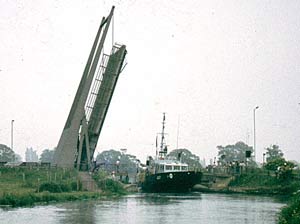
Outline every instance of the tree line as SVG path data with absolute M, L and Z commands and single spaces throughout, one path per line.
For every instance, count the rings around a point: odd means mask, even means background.
M 237 143 L 224 146 L 221 145 L 217 146 L 218 154 L 218 159 L 215 165 L 222 166 L 230 165 L 230 164 L 238 162 L 239 163 L 247 163 L 248 166 L 257 167 L 257 163 L 254 161 L 253 152 L 253 147 L 248 145 L 241 141 L 238 141 Z M 96 156 L 96 162 L 100 164 L 113 167 L 119 161 L 120 166 L 125 166 L 125 164 L 129 167 L 125 168 L 131 171 L 135 169 L 137 161 L 140 161 L 133 155 L 125 154 L 117 150 L 110 149 L 112 150 L 107 150 L 100 153 Z M 265 148 L 265 152 L 262 156 L 266 159 L 263 163 L 264 168 L 275 171 L 280 168 L 281 169 L 291 169 L 296 166 L 295 162 L 288 161 L 284 158 L 284 154 L 278 145 L 271 145 Z M 175 149 L 168 154 L 166 158 L 175 159 L 179 159 L 183 162 L 194 168 L 201 168 L 200 159 L 199 157 L 193 154 L 187 149 Z M 21 157 L 14 152 L 11 148 L 3 144 L 0 144 L 0 162 L 7 162 L 20 161 Z M 52 162 L 55 151 L 55 147 L 54 149 L 44 149 L 39 158 L 39 162 Z

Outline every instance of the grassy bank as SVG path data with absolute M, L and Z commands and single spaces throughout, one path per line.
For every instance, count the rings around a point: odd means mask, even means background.
M 300 189 L 300 181 L 292 179 L 279 179 L 275 176 L 267 173 L 261 172 L 255 172 L 251 173 L 243 174 L 236 177 L 229 183 L 228 188 L 229 191 L 244 193 L 262 194 L 277 195 L 283 195 L 290 196 L 295 192 Z
M 287 206 L 286 206 L 281 210 L 279 218 L 279 224 L 299 224 L 300 222 L 300 194 L 299 192 L 290 197 L 290 201 Z
M 107 180 L 104 186 L 101 182 L 97 183 L 100 188 L 94 191 L 87 191 L 83 188 L 78 176 L 78 172 L 74 169 L 49 169 L 31 168 L 33 169 L 16 167 L 17 168 L 0 168 L 0 206 L 11 206 L 15 207 L 22 206 L 31 206 L 35 204 L 78 200 L 89 199 L 94 199 L 106 197 L 113 197 L 125 194 L 127 192 L 123 189 L 122 185 L 115 181 L 111 180 Z M 108 176 L 103 176 L 103 180 L 106 180 Z
M 104 194 L 99 193 L 95 192 L 68 192 L 58 193 L 43 192 L 39 193 L 5 193 L 1 196 L 0 201 L 0 205 L 5 206 L 9 205 L 10 206 L 14 207 L 27 206 L 32 206 L 36 204 L 41 204 L 45 203 L 47 204 L 51 202 L 55 202 L 72 201 L 76 200 L 93 199 L 104 197 Z
M 120 195 L 125 195 L 128 193 L 125 189 L 123 184 L 120 182 L 110 178 L 107 178 L 107 174 L 103 171 L 99 171 L 99 172 L 93 174 L 93 178 L 97 184 L 97 186 L 107 192 L 110 192 L 111 194 Z

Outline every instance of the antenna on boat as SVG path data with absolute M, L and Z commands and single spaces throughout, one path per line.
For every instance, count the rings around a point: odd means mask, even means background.
M 164 111 L 163 116 L 162 128 L 161 137 L 161 142 L 160 147 L 159 156 L 163 158 L 167 153 L 167 147 L 165 143 L 165 135 L 164 131 L 165 127 L 165 114 L 166 114 Z

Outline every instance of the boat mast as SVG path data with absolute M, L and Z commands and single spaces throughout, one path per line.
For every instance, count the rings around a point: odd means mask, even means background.
M 161 134 L 161 141 L 159 155 L 160 158 L 164 158 L 166 156 L 167 152 L 167 147 L 165 143 L 165 135 L 164 131 L 165 127 L 165 113 L 163 113 L 162 131 Z

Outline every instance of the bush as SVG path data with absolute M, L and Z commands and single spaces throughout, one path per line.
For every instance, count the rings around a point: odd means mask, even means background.
M 93 175 L 93 178 L 96 182 L 98 186 L 99 187 L 104 190 L 109 191 L 109 192 L 118 194 L 122 195 L 126 194 L 126 191 L 121 183 L 118 181 L 108 178 L 106 173 L 102 171 L 100 171 Z
M 279 220 L 279 224 L 299 224 L 300 222 L 300 196 L 299 194 L 295 196 L 294 196 L 290 203 L 285 207 L 282 209 L 280 215 Z
M 99 171 L 93 175 L 93 179 L 97 181 L 102 181 L 106 179 L 108 175 L 103 171 L 101 170 Z
M 53 193 L 61 193 L 62 191 L 62 190 L 59 184 L 57 184 L 53 182 L 45 182 L 47 183 L 42 183 L 39 188 L 39 192 L 47 191 Z
M 73 181 L 72 183 L 71 181 L 71 190 L 74 191 L 81 191 L 82 189 L 82 183 L 81 182 L 77 182 Z M 79 185 L 79 186 L 76 185 L 80 184 Z
M 275 159 L 268 161 L 266 165 L 265 166 L 266 169 L 268 170 L 277 171 L 278 169 L 279 168 L 284 169 L 288 169 L 290 170 L 294 168 L 295 166 L 295 164 L 289 161 L 287 161 L 283 158 L 275 158 Z
M 30 206 L 34 204 L 35 200 L 34 195 L 32 194 L 20 194 L 13 195 L 15 194 L 4 193 L 2 197 L 0 199 L 0 204 L 3 205 L 11 205 L 12 207 L 25 206 Z
M 77 191 L 77 182 L 65 183 L 60 183 L 48 182 L 44 182 L 46 183 L 42 183 L 39 188 L 39 192 L 47 191 L 51 193 L 57 193 L 66 192 Z M 83 189 L 82 188 L 82 184 L 80 182 L 79 184 L 79 190 Z
M 274 177 L 268 175 L 255 173 L 249 173 L 247 174 L 243 174 L 238 177 L 237 177 L 232 181 L 230 182 L 229 186 L 237 186 L 254 187 L 267 186 L 271 187 L 272 186 L 279 185 L 279 181 Z
M 106 189 L 113 193 L 124 194 L 126 194 L 126 190 L 125 190 L 120 182 L 112 180 L 113 179 L 107 179 L 106 182 Z
M 65 184 L 59 184 L 60 187 L 62 192 L 70 192 L 71 190 L 71 185 Z

